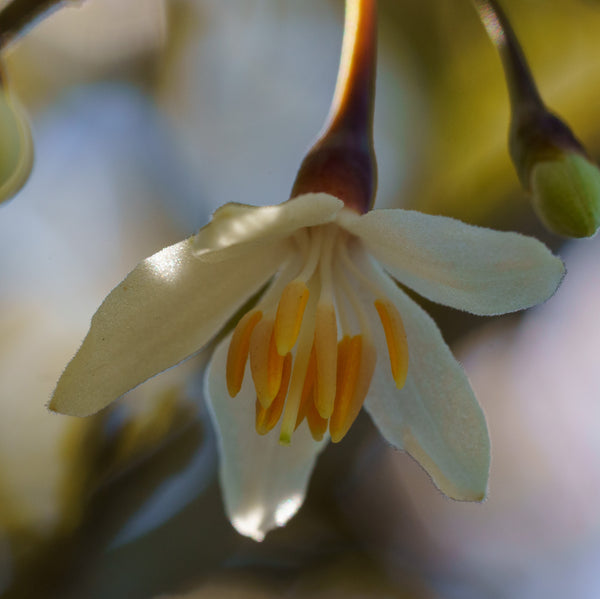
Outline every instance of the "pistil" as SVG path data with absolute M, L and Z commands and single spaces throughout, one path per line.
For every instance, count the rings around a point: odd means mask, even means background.
M 316 321 L 314 341 L 314 347 L 316 363 L 316 407 L 321 417 L 327 419 L 331 416 L 336 394 L 337 350 L 337 321 L 334 304 L 332 277 L 332 263 L 334 247 L 339 238 L 337 228 L 334 224 L 327 228 L 322 257 L 319 266 L 319 273 L 321 290 L 316 313 Z

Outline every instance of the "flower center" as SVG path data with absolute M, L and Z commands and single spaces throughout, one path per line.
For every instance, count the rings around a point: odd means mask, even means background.
M 358 240 L 332 223 L 299 231 L 294 237 L 297 250 L 290 262 L 278 274 L 258 305 L 243 316 L 235 328 L 228 350 L 226 376 L 229 394 L 234 398 L 241 389 L 248 360 L 256 394 L 256 431 L 265 435 L 281 420 L 280 443 L 289 444 L 294 430 L 306 420 L 314 440 L 321 440 L 328 428 L 334 443 L 343 438 L 356 418 L 368 392 L 375 368 L 376 356 L 371 320 L 377 317 L 383 327 L 392 374 L 398 388 L 404 385 L 408 368 L 408 349 L 402 319 L 394 304 L 388 299 L 377 279 L 382 276 L 372 266 L 359 269 L 351 259 L 351 251 L 364 252 Z M 362 300 L 366 293 L 370 301 Z

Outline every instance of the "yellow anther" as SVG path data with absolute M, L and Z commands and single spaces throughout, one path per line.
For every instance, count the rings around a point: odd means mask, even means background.
M 361 334 L 351 338 L 346 336 L 341 340 L 338 346 L 338 361 L 337 390 L 334 408 L 330 421 L 330 431 L 332 442 L 338 442 L 343 438 L 358 415 L 369 388 L 375 367 L 376 355 L 374 348 Z
M 315 348 L 313 344 L 301 395 L 297 418 L 294 430 L 296 430 L 305 418 L 307 414 L 309 406 L 314 400 L 314 387 L 316 379 L 316 357 Z
M 294 355 L 294 361 L 287 399 L 282 418 L 280 432 L 280 444 L 287 445 L 291 443 L 291 439 L 298 417 L 299 410 L 314 342 L 314 333 L 316 306 L 316 300 L 314 295 L 309 300 L 306 308 L 306 312 L 298 338 Z
M 315 441 L 321 441 L 328 427 L 328 419 L 322 418 L 317 409 L 315 404 L 312 400 L 309 404 L 306 416 L 310 431 L 312 436 Z
M 286 355 L 292 349 L 296 342 L 298 337 L 309 295 L 309 291 L 307 286 L 303 281 L 296 279 L 288 284 L 283 291 L 278 306 L 275 323 L 275 336 L 277 351 L 282 356 Z
M 337 388 L 333 414 L 330 423 L 330 433 L 333 439 L 341 439 L 340 433 L 342 429 L 351 399 L 355 388 L 358 375 L 358 369 L 360 361 L 360 355 L 361 335 L 353 337 L 344 336 L 338 344 L 337 359 Z
M 316 407 L 321 417 L 327 419 L 332 415 L 336 393 L 337 359 L 337 327 L 335 311 L 333 304 L 320 304 L 317 306 L 314 345 L 316 356 L 316 372 L 317 376 L 316 395 Z
M 264 318 L 255 326 L 250 339 L 250 346 L 249 350 L 251 371 L 258 400 L 266 410 L 271 405 L 280 388 L 284 361 L 284 357 L 279 355 L 276 348 L 274 338 L 274 321 L 269 318 Z
M 238 323 L 235 329 L 229 345 L 226 366 L 226 378 L 228 390 L 231 397 L 235 397 L 240 391 L 243 381 L 250 345 L 250 338 L 255 327 L 262 317 L 262 312 L 259 310 L 251 310 L 242 317 Z
M 265 409 L 257 397 L 256 404 L 256 417 L 255 424 L 257 433 L 261 435 L 267 434 L 277 423 L 281 416 L 287 394 L 288 386 L 292 368 L 292 356 L 289 352 L 283 359 L 283 365 L 281 383 L 280 388 L 270 406 Z
M 302 423 L 306 417 L 308 425 L 314 440 L 321 441 L 328 427 L 328 419 L 323 419 L 317 410 L 314 400 L 315 396 L 317 372 L 317 366 L 315 346 L 313 345 L 302 392 L 295 429 Z
M 388 300 L 378 300 L 375 303 L 375 307 L 379 315 L 385 334 L 388 350 L 392 375 L 396 383 L 397 388 L 401 389 L 405 384 L 408 371 L 409 357 L 407 340 L 405 331 L 401 316 L 395 306 Z

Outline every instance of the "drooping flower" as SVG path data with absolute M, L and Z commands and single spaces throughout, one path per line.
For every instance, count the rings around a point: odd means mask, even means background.
M 481 500 L 486 492 L 489 464 L 489 441 L 484 417 L 466 377 L 431 318 L 397 285 L 397 281 L 435 302 L 482 315 L 512 312 L 538 303 L 552 296 L 564 273 L 562 262 L 538 241 L 513 233 L 502 233 L 467 225 L 452 219 L 397 209 L 371 211 L 375 170 L 371 139 L 374 67 L 375 0 L 349 1 L 341 72 L 329 126 L 303 162 L 290 201 L 262 208 L 239 204 L 225 204 L 199 233 L 144 260 L 110 293 L 93 318 L 87 337 L 59 381 L 49 407 L 63 413 L 83 416 L 101 409 L 129 390 L 201 349 L 260 291 L 259 299 L 239 317 L 234 330 L 216 348 L 206 374 L 205 394 L 218 431 L 221 454 L 220 474 L 227 514 L 239 532 L 260 540 L 269 529 L 283 525 L 300 508 L 316 457 L 328 440 L 341 441 L 364 405 L 386 440 L 416 458 L 443 492 L 456 499 Z
M 444 493 L 457 499 L 480 500 L 485 495 L 489 462 L 489 444 L 484 418 L 465 375 L 444 342 L 435 323 L 391 280 L 390 275 L 431 300 L 478 314 L 497 314 L 521 309 L 545 300 L 554 292 L 563 275 L 563 264 L 535 239 L 466 225 L 455 220 L 401 210 L 373 210 L 361 216 L 330 195 L 310 193 L 277 206 L 255 207 L 235 204 L 223 206 L 197 235 L 165 249 L 142 262 L 107 298 L 93 318 L 86 340 L 61 377 L 50 406 L 54 411 L 83 416 L 97 411 L 143 381 L 188 357 L 212 340 L 237 310 L 272 278 L 269 288 L 215 352 L 206 379 L 207 396 L 220 433 L 223 483 L 228 512 L 240 530 L 257 537 L 296 512 L 328 428 L 333 441 L 341 440 L 364 404 L 387 441 L 416 457 Z M 281 431 L 259 438 L 275 426 L 281 418 Z M 292 445 L 279 448 L 277 439 Z

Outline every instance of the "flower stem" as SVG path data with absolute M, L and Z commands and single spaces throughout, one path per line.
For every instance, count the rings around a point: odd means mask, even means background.
M 376 0 L 348 0 L 346 6 L 345 27 L 340 64 L 337 81 L 326 129 L 350 129 L 361 135 L 366 135 L 372 138 L 372 127 L 374 107 L 375 90 L 377 27 Z
M 588 157 L 584 148 L 565 122 L 548 110 L 537 88 L 536 84 L 521 47 L 509 21 L 499 4 L 498 0 L 472 0 L 490 39 L 498 49 L 502 62 L 508 87 L 511 107 L 511 121 L 509 133 L 509 151 L 523 188 L 530 191 L 530 182 L 531 170 L 537 162 L 555 159 L 564 152 L 573 152 Z
M 375 90 L 377 33 L 377 11 L 376 0 L 347 0 L 343 43 L 336 87 L 328 117 L 319 138 L 302 163 L 290 197 L 312 192 L 325 192 L 343 200 L 347 206 L 361 213 L 367 212 L 372 206 L 376 189 L 377 170 L 373 142 L 373 121 Z
M 2 49 L 14 39 L 20 35 L 44 15 L 57 9 L 64 3 L 78 1 L 76 0 L 13 0 L 0 11 L 0 49 Z

